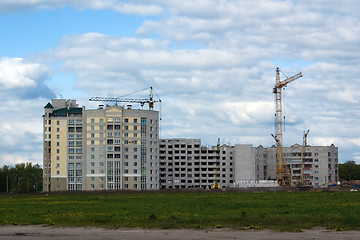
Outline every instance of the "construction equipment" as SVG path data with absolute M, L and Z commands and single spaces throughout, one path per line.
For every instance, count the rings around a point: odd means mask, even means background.
M 211 188 L 211 189 L 216 190 L 216 189 L 220 189 L 219 179 L 220 173 L 220 138 L 218 138 L 216 154 L 216 170 L 215 183 Z
M 301 186 L 305 186 L 304 178 L 305 160 L 306 152 L 307 142 L 307 138 L 309 131 L 309 130 L 305 131 L 304 130 L 303 137 L 303 142 L 301 156 L 302 163 L 301 168 L 300 177 L 297 185 L 301 187 Z
M 115 97 L 93 97 L 88 100 L 91 101 L 97 101 L 112 102 L 116 102 L 116 104 L 119 102 L 139 103 L 140 103 L 141 107 L 143 107 L 147 102 L 149 105 L 149 110 L 153 110 L 154 106 L 154 103 L 158 102 L 162 102 L 161 101 L 158 97 L 158 100 L 154 100 L 153 89 L 154 88 L 150 87 L 150 91 L 149 98 L 136 99 L 136 98 L 121 98 Z
M 284 163 L 283 146 L 283 141 L 282 118 L 282 88 L 287 86 L 287 84 L 294 81 L 302 76 L 301 72 L 297 74 L 282 81 L 280 79 L 280 70 L 278 67 L 276 70 L 276 80 L 275 85 L 273 89 L 273 93 L 275 94 L 275 102 L 276 110 L 275 108 L 276 124 L 276 136 L 272 135 L 276 142 L 277 147 L 276 152 L 277 167 L 276 178 L 280 186 L 290 185 L 291 177 L 287 176 L 287 179 L 285 179 L 285 175 L 286 171 Z

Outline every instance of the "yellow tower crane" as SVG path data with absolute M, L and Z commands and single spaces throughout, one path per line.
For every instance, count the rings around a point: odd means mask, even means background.
M 278 67 L 276 70 L 276 80 L 275 85 L 273 89 L 273 93 L 275 94 L 275 107 L 276 107 L 275 111 L 276 121 L 276 136 L 273 135 L 277 145 L 276 152 L 277 169 L 276 174 L 276 178 L 280 185 L 282 186 L 286 185 L 290 185 L 291 177 L 285 180 L 285 168 L 283 152 L 283 141 L 282 118 L 282 88 L 287 86 L 287 84 L 294 81 L 302 76 L 301 72 L 293 76 L 281 81 L 280 78 L 280 70 Z
M 307 143 L 307 139 L 309 131 L 309 130 L 305 131 L 304 130 L 303 137 L 303 141 L 301 157 L 302 163 L 300 177 L 299 181 L 297 185 L 301 187 L 301 186 L 305 186 L 304 177 L 305 161 L 306 151 Z
M 220 175 L 220 138 L 218 138 L 216 154 L 216 169 L 215 184 L 210 188 L 213 189 L 220 189 L 219 179 Z

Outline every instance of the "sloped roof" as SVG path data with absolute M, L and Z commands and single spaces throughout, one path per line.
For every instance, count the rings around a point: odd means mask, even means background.
M 50 102 L 48 102 L 48 104 L 43 108 L 54 108 Z

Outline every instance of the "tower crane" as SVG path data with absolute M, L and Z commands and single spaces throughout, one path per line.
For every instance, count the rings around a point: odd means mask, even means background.
M 281 81 L 280 78 L 280 70 L 278 67 L 276 70 L 276 80 L 275 85 L 273 89 L 273 93 L 275 94 L 275 104 L 276 110 L 275 108 L 276 124 L 276 136 L 272 135 L 274 137 L 277 146 L 276 151 L 276 157 L 277 165 L 276 178 L 280 185 L 283 186 L 286 184 L 284 180 L 285 170 L 284 164 L 283 147 L 283 142 L 282 119 L 282 88 L 288 86 L 286 85 L 290 83 L 303 76 L 301 72 L 293 76 Z
M 149 98 L 143 98 L 139 99 L 135 98 L 127 98 L 109 97 L 92 97 L 88 100 L 91 101 L 97 101 L 112 102 L 116 102 L 116 104 L 119 102 L 139 103 L 141 103 L 140 104 L 142 108 L 145 104 L 145 103 L 149 104 L 149 110 L 153 110 L 154 106 L 154 103 L 158 102 L 162 102 L 161 101 L 158 97 L 158 100 L 154 100 L 153 89 L 154 88 L 150 87 L 150 91 Z
M 302 162 L 301 169 L 300 178 L 298 184 L 300 186 L 304 186 L 304 173 L 305 163 L 305 159 L 307 143 L 307 139 L 309 131 L 309 130 L 305 131 L 304 130 L 303 137 L 303 141 L 301 157 Z
M 220 173 L 220 138 L 218 138 L 216 153 L 216 169 L 215 184 L 210 188 L 213 189 L 220 189 L 219 179 Z

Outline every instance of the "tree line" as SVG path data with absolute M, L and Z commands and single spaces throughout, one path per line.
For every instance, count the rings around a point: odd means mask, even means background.
M 338 165 L 339 177 L 340 181 L 344 181 L 344 180 L 348 181 L 355 180 L 360 180 L 360 165 L 356 164 L 356 162 L 354 161 L 348 161 L 346 162 Z
M 13 167 L 8 165 L 4 165 L 0 170 L 0 192 L 17 193 L 29 193 L 40 192 L 42 191 L 43 173 L 43 169 L 38 164 L 34 165 L 31 163 L 19 163 Z

